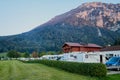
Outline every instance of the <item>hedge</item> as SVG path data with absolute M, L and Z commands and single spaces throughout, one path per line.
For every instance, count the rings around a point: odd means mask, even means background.
M 104 64 L 98 63 L 85 63 L 71 62 L 60 61 L 46 60 L 34 60 L 32 61 L 25 61 L 28 63 L 39 63 L 49 66 L 54 67 L 65 70 L 70 72 L 79 74 L 84 75 L 94 76 L 101 77 L 106 76 L 107 72 L 106 66 Z

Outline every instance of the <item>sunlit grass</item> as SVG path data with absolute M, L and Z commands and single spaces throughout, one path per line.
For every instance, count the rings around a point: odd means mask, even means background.
M 106 80 L 104 79 L 109 80 L 118 80 L 120 77 L 120 75 L 114 75 L 108 76 L 104 78 L 100 78 L 87 76 L 79 75 L 72 73 L 67 72 L 59 69 L 57 69 L 50 67 L 40 64 L 32 63 L 23 63 L 19 61 L 12 60 L 10 61 L 0 61 L 0 80 Z
M 88 77 L 75 74 L 70 73 L 60 70 L 45 66 L 41 64 L 30 64 L 24 63 L 17 61 L 0 61 L 0 80 L 94 80 L 97 78 Z

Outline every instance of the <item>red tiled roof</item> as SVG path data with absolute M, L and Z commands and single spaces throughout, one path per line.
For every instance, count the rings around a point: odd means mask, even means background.
M 100 50 L 103 51 L 113 51 L 120 50 L 120 45 L 116 46 L 108 46 Z
M 87 43 L 89 44 L 85 45 L 85 47 L 100 47 L 101 49 L 101 46 L 95 44 Z
M 70 46 L 79 46 L 79 47 L 84 45 L 80 45 L 79 43 L 75 43 L 67 42 L 65 44 L 69 45 Z
M 82 44 L 76 43 L 66 42 L 63 46 L 66 44 L 70 46 L 74 46 L 83 47 L 100 47 L 101 49 L 101 46 L 94 44 L 88 43 L 90 44 Z

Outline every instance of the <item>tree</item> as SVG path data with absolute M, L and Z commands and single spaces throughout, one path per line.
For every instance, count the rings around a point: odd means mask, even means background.
M 116 40 L 115 41 L 113 44 L 114 45 L 120 45 L 120 38 L 119 38 Z
M 12 58 L 17 58 L 21 56 L 20 53 L 16 52 L 18 51 L 12 50 L 7 53 L 7 57 Z
M 38 56 L 38 54 L 35 50 L 32 54 L 33 59 L 34 58 L 37 58 Z
M 37 55 L 40 57 L 44 56 L 42 55 L 46 55 L 46 53 L 45 52 L 42 52 Z
M 25 52 L 23 56 L 23 57 L 27 58 L 31 56 L 30 55 L 28 52 Z
M 57 54 L 63 54 L 63 52 L 62 51 L 58 51 Z
M 49 55 L 54 55 L 55 53 L 56 52 L 50 51 L 46 53 Z

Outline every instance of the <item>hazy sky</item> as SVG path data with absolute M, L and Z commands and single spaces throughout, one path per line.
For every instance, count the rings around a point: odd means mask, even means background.
M 79 6 L 83 3 L 88 2 L 93 2 L 93 1 L 109 3 L 120 3 L 120 0 L 0 0 L 0 36 L 10 35 L 22 33 L 30 30 L 41 24 L 45 23 L 46 22 L 55 16 L 66 12 Z

